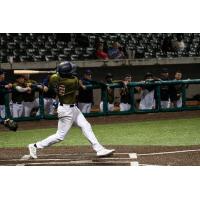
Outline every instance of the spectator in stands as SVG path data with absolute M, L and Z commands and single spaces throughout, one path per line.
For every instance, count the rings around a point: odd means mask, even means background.
M 124 51 L 123 53 L 121 45 L 117 42 L 113 42 L 113 43 L 112 47 L 108 49 L 108 54 L 110 59 L 123 59 L 125 58 Z
M 100 43 L 98 47 L 97 48 L 96 54 L 97 58 L 105 60 L 108 60 L 108 54 L 105 52 L 104 52 L 103 48 L 104 50 L 103 43 Z
M 172 47 L 174 51 L 183 51 L 185 48 L 185 44 L 183 40 L 183 35 L 181 34 L 177 34 L 176 38 L 173 42 L 172 40 Z
M 107 95 L 108 103 L 108 111 L 114 111 L 114 88 L 107 87 L 107 93 L 108 97 Z M 106 82 L 106 84 L 112 84 L 113 82 L 113 75 L 110 73 L 108 73 L 105 78 Z M 100 111 L 103 112 L 103 100 L 101 100 L 100 105 Z
M 162 51 L 165 53 L 173 51 L 172 50 L 172 36 L 170 35 L 168 35 L 164 38 L 162 46 Z
M 13 117 L 16 118 L 22 117 L 23 112 L 24 108 L 23 104 L 24 98 L 24 96 L 28 96 L 31 92 L 31 88 L 30 87 L 26 85 L 25 81 L 25 77 L 22 75 L 18 75 L 16 78 L 16 80 L 13 85 L 12 101 L 13 103 Z
M 182 106 L 182 92 L 185 86 L 186 89 L 188 86 L 188 85 L 176 84 L 177 85 L 172 85 L 171 88 L 170 96 L 171 102 L 171 106 L 177 108 L 183 107 Z M 180 71 L 176 71 L 175 74 L 175 79 L 173 80 L 182 80 L 182 72 Z
M 170 106 L 170 89 L 169 85 L 161 85 L 160 88 L 160 92 L 161 104 L 161 108 L 169 108 Z M 161 71 L 160 78 L 160 80 L 164 81 L 168 81 L 169 79 L 169 73 L 167 68 L 163 68 Z
M 141 93 L 141 100 L 139 105 L 139 109 L 143 110 L 150 109 L 154 109 L 155 107 L 155 86 L 149 85 L 147 85 L 140 88 L 142 89 Z M 153 74 L 148 72 L 148 74 L 147 72 L 144 78 L 145 82 L 150 83 L 155 81 L 154 76 L 153 78 Z
M 130 91 L 128 87 L 128 85 L 131 81 L 132 83 L 132 76 L 129 74 L 127 74 L 127 76 L 126 74 L 123 82 L 124 86 L 121 90 L 120 93 L 121 97 L 120 102 L 120 111 L 126 111 L 130 110 L 131 106 L 131 96 Z
M 92 84 L 92 74 L 91 70 L 87 69 L 89 70 L 85 70 L 83 78 L 80 81 L 79 93 L 78 98 L 78 106 L 82 113 L 89 113 L 91 112 L 91 108 L 93 103 L 93 89 L 89 88 L 86 88 L 86 86 Z
M 12 84 L 5 81 L 5 75 L 4 71 L 0 69 L 0 116 L 1 118 L 5 118 L 5 100 L 4 98 L 6 93 L 10 91 L 9 90 L 13 89 L 12 88 Z

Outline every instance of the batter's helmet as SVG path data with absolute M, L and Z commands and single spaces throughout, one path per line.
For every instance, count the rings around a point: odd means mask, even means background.
M 61 63 L 57 66 L 57 71 L 61 77 L 67 77 L 72 75 L 76 75 L 76 69 L 78 67 L 74 64 L 70 62 L 66 61 Z

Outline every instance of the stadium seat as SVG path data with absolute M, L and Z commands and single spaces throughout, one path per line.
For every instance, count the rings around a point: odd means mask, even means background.
M 71 55 L 71 57 L 70 57 L 72 61 L 74 61 L 78 60 L 79 56 L 77 55 Z
M 62 41 L 58 41 L 56 45 L 58 49 L 63 49 L 68 45 L 66 43 Z
M 58 60 L 61 61 L 66 61 L 70 59 L 70 57 L 62 54 L 61 54 L 58 56 Z
M 30 56 L 20 56 L 20 62 L 28 62 L 32 61 L 32 57 Z
M 46 49 L 39 49 L 39 55 L 43 56 L 47 55 L 51 54 L 49 53 L 51 52 Z
M 9 33 L 0 33 L 0 50 L 3 50 L 1 56 L 1 60 L 4 61 L 10 56 L 14 56 L 14 61 L 21 60 L 31 60 L 35 61 L 40 60 L 52 60 L 50 59 L 62 60 L 67 57 L 73 60 L 82 60 L 96 59 L 95 52 L 97 45 L 101 41 L 104 45 L 105 50 L 111 46 L 113 41 L 118 41 L 126 50 L 130 49 L 135 52 L 135 58 L 155 58 L 166 57 L 171 58 L 175 57 L 200 56 L 200 33 L 188 33 L 182 34 L 186 48 L 181 52 L 175 52 L 171 49 L 166 49 L 164 54 L 162 51 L 162 46 L 164 41 L 166 37 L 171 37 L 175 38 L 177 34 L 163 33 L 117 33 L 96 33 L 88 34 L 82 33 L 64 34 L 28 33 L 15 33 L 17 34 Z
M 38 55 L 33 55 L 33 58 L 34 62 L 38 62 L 45 61 L 45 60 L 44 56 Z
M 54 56 L 58 56 L 61 52 L 59 49 L 55 48 L 51 49 L 51 54 Z
M 7 61 L 7 57 L 5 56 L 0 56 L 0 63 L 6 63 Z
M 45 57 L 45 61 L 53 61 L 57 60 L 56 56 L 50 55 L 46 55 Z

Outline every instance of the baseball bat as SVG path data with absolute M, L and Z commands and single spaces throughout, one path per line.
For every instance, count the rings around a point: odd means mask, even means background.
M 55 70 L 51 71 L 46 71 L 32 70 L 14 70 L 14 74 L 52 74 L 57 72 Z

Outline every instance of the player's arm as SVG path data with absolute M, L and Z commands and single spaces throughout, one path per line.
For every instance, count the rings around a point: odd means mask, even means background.
M 49 90 L 53 90 L 57 95 L 58 93 L 58 88 L 59 78 L 57 74 L 52 74 L 54 75 L 51 75 L 49 79 L 48 86 Z
M 15 90 L 22 93 L 26 92 L 30 92 L 31 90 L 31 88 L 30 87 L 26 87 L 24 88 L 20 86 L 18 86 L 18 85 L 14 87 Z
M 88 89 L 87 88 L 83 83 L 83 81 L 81 80 L 79 80 L 79 87 L 80 87 L 84 90 Z

